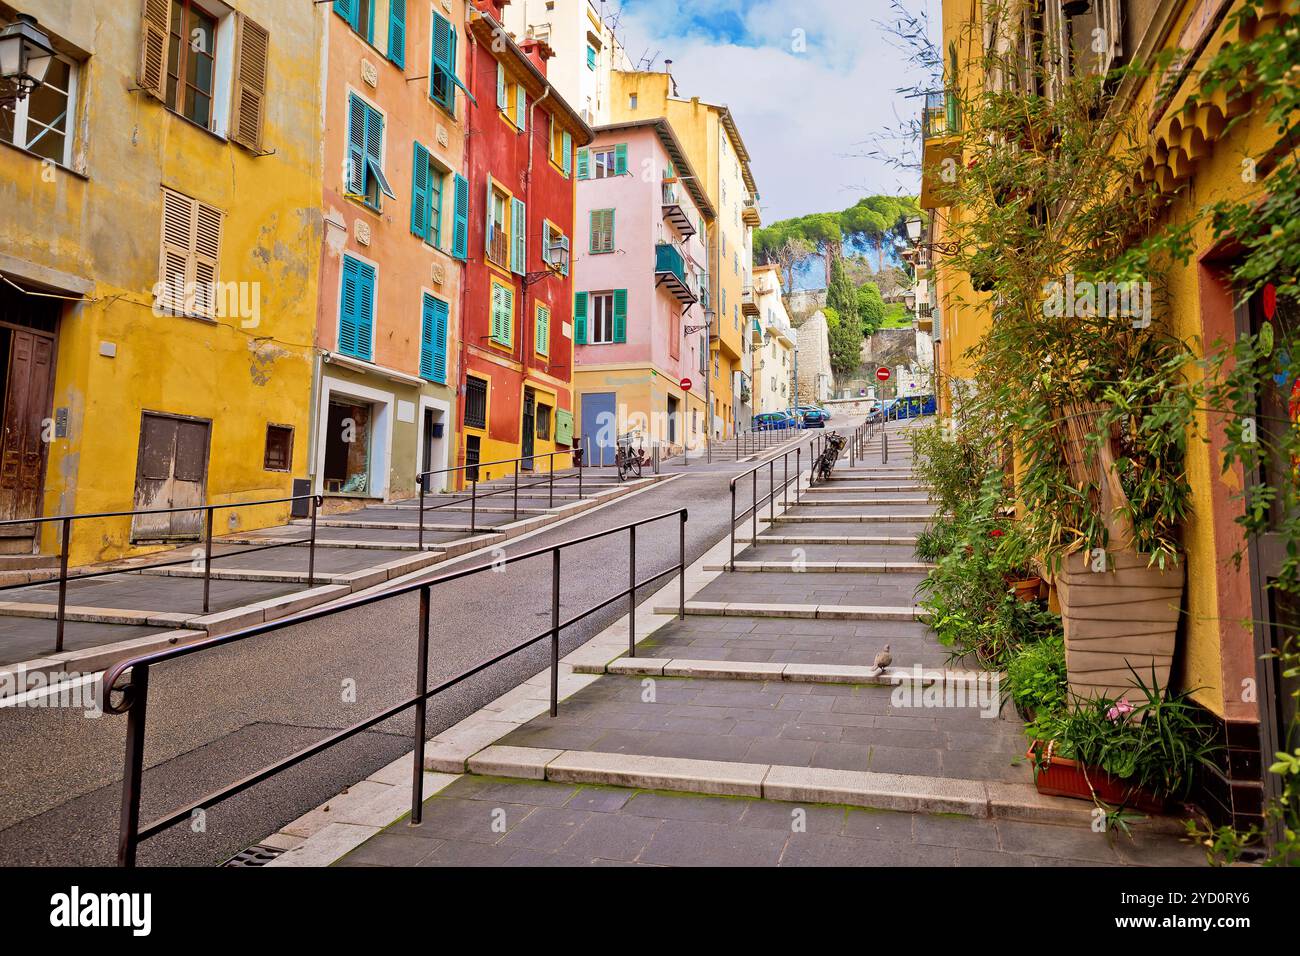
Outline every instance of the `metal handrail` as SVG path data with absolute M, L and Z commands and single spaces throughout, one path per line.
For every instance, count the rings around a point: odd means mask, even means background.
M 735 537 L 737 518 L 743 523 L 747 514 L 752 516 L 752 541 L 757 543 L 757 522 L 762 503 L 769 505 L 769 520 L 774 517 L 775 503 L 778 494 L 784 495 L 783 506 L 789 507 L 788 489 L 793 480 L 795 491 L 795 504 L 800 500 L 803 443 L 792 449 L 788 449 L 779 456 L 775 456 L 732 478 L 728 484 L 731 502 L 731 519 L 729 525 L 730 545 L 728 571 L 735 571 Z M 751 505 L 738 515 L 736 511 L 736 496 L 738 484 L 750 477 L 752 490 Z M 758 475 L 765 466 L 768 470 L 768 493 L 760 499 L 758 492 Z M 816 435 L 808 443 L 814 468 L 818 456 L 817 452 L 824 439 L 824 435 Z M 779 487 L 775 481 L 775 463 L 779 459 L 783 464 L 783 479 Z M 789 459 L 792 452 L 795 456 L 794 477 L 790 476 Z
M 479 462 L 426 471 L 417 473 L 417 484 L 419 488 L 419 508 L 418 549 L 424 551 L 426 510 L 435 510 L 455 504 L 463 504 L 465 499 L 450 501 L 427 508 L 425 503 L 430 476 L 448 474 L 475 469 L 470 481 L 470 533 L 477 531 L 477 502 L 480 497 L 489 497 L 509 491 L 513 493 L 512 520 L 518 521 L 518 495 L 521 464 L 526 461 L 532 462 L 540 458 L 548 458 L 548 474 L 546 479 L 525 487 L 539 487 L 544 483 L 548 485 L 548 508 L 554 507 L 555 456 L 574 453 L 572 448 L 566 451 L 556 451 L 487 462 Z M 479 468 L 514 464 L 513 488 L 496 490 L 480 495 L 478 490 L 479 480 Z M 577 470 L 579 500 L 584 499 L 583 470 L 581 466 Z
M 308 538 L 308 589 L 315 587 L 315 555 L 318 512 L 324 497 L 318 493 L 270 499 L 158 509 L 142 509 L 0 520 L 0 527 L 61 522 L 55 646 L 54 653 L 63 653 L 67 598 L 67 584 L 70 576 L 79 580 L 193 563 L 193 557 L 129 567 L 120 567 L 68 575 L 72 525 L 76 521 L 187 513 L 205 513 L 202 613 L 207 614 L 211 608 L 210 595 L 214 514 L 218 510 L 310 501 L 310 532 Z M 238 551 L 216 557 L 226 557 L 298 545 L 301 541 L 287 541 Z M 30 588 L 43 582 L 27 581 L 0 586 L 0 591 Z
M 444 574 L 427 581 L 415 581 L 375 594 L 358 596 L 224 634 L 118 661 L 103 674 L 100 690 L 103 712 L 128 715 L 117 860 L 119 866 L 134 867 L 140 842 L 275 775 L 413 707 L 414 711 L 411 824 L 419 824 L 422 814 L 427 700 L 546 638 L 551 638 L 550 714 L 558 715 L 559 633 L 622 598 L 629 598 L 629 656 L 636 656 L 636 591 L 672 573 L 679 574 L 679 619 L 685 618 L 685 527 L 689 512 L 683 508 L 497 560 L 491 563 Z M 419 611 L 415 694 L 249 775 L 194 801 L 141 827 L 139 818 L 150 669 L 155 665 L 419 591 Z M 430 595 L 433 587 L 549 554 L 552 558 L 551 626 L 546 630 L 432 687 L 427 687 L 429 640 Z M 560 557 L 562 550 L 622 532 L 629 534 L 629 588 L 566 620 L 560 621 Z M 636 575 L 636 528 L 670 518 L 678 519 L 678 564 L 638 582 Z M 114 703 L 112 693 L 121 692 L 121 701 Z

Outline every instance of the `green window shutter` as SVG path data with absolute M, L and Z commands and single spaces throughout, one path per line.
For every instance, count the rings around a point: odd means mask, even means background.
M 415 142 L 413 148 L 413 161 L 411 207 L 411 233 L 427 240 L 430 236 L 430 158 L 428 152 L 419 142 Z
M 594 254 L 612 252 L 614 248 L 614 209 L 600 209 L 590 211 L 589 232 L 589 252 Z
M 333 7 L 335 12 L 345 20 L 354 31 L 359 31 L 359 0 L 335 0 Z
M 527 97 L 525 89 L 521 83 L 516 86 L 516 127 L 522 131 L 527 129 Z
M 535 327 L 535 349 L 538 354 L 549 355 L 549 329 L 550 311 L 548 307 L 538 305 Z
M 522 275 L 527 271 L 526 253 L 527 249 L 526 242 L 527 230 L 526 204 L 518 199 L 511 199 L 512 240 L 511 263 L 511 272 Z
M 613 320 L 613 340 L 617 343 L 626 342 L 627 311 L 627 289 L 618 289 L 613 292 L 614 313 Z
M 587 329 L 588 297 L 588 292 L 579 292 L 575 294 L 574 317 L 574 338 L 575 344 L 585 344 L 587 340 L 586 329 Z
M 507 87 L 504 65 L 498 61 L 497 66 L 497 105 L 499 110 L 504 111 L 508 108 Z
M 513 319 L 513 289 L 506 286 L 498 285 L 494 283 L 493 288 L 494 298 L 492 339 L 503 345 L 511 347 L 513 339 L 512 331 Z
M 338 343 L 339 352 L 370 361 L 372 348 L 375 272 L 375 267 L 344 255 Z
M 563 143 L 563 170 L 566 177 L 571 175 L 572 165 L 572 134 L 565 130 L 562 137 Z
M 405 46 L 405 0 L 389 0 L 388 58 L 400 68 L 404 68 Z
M 491 286 L 491 324 L 490 333 L 492 340 L 500 341 L 502 322 L 502 288 L 494 282 Z
M 627 143 L 615 145 L 615 171 L 616 175 L 627 175 L 628 149 Z
M 590 178 L 590 151 L 585 148 L 577 150 L 577 179 L 584 180 Z
M 431 381 L 446 384 L 446 357 L 449 310 L 448 303 L 426 293 L 423 297 L 420 375 Z
M 365 148 L 365 132 L 367 108 L 363 101 L 354 95 L 350 95 L 348 111 L 348 129 L 346 191 L 353 195 L 360 195 L 364 190 L 366 157 Z
M 463 260 L 468 258 L 469 202 L 469 189 L 468 180 L 456 173 L 454 183 L 452 255 Z

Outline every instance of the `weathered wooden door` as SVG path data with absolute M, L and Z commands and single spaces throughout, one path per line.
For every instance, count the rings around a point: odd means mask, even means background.
M 521 435 L 521 467 L 525 470 L 532 470 L 535 439 L 536 403 L 535 394 L 531 388 L 525 388 L 524 395 Z
M 35 517 L 40 514 L 43 479 L 48 444 L 43 433 L 52 398 L 54 362 L 54 337 L 18 328 L 7 328 L 2 331 L 9 339 L 8 357 L 3 409 L 3 433 L 0 437 L 0 519 Z
M 203 505 L 205 498 L 210 429 L 210 421 L 144 412 L 142 418 L 134 501 L 135 510 L 158 510 Z M 188 540 L 201 538 L 204 526 L 203 512 L 195 510 L 133 517 L 132 541 Z

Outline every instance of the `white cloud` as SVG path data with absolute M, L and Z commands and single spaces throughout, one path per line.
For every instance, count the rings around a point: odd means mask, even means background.
M 761 196 L 764 223 L 791 216 L 846 207 L 865 194 L 916 192 L 917 176 L 862 156 L 873 133 L 891 130 L 919 109 L 919 103 L 894 92 L 919 80 L 880 22 L 891 18 L 888 0 L 681 0 L 624 0 L 620 29 L 633 60 L 646 51 L 659 54 L 656 69 L 670 57 L 681 95 L 729 106 L 748 149 Z M 702 22 L 743 23 L 747 45 L 716 41 L 694 25 Z M 932 22 L 938 0 L 907 0 L 912 10 L 930 6 Z

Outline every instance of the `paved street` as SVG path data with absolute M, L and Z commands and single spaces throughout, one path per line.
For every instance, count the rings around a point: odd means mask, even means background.
M 142 821 L 151 819 L 400 699 L 414 683 L 415 599 L 409 596 L 341 614 L 322 624 L 297 627 L 158 667 L 151 682 Z M 117 829 L 124 718 L 111 716 L 91 720 L 68 708 L 0 708 L 0 763 L 8 769 L 0 791 L 0 863 L 111 864 Z M 140 863 L 219 863 L 399 756 L 410 747 L 410 718 L 390 722 L 209 811 L 202 833 L 180 827 L 142 845 Z M 452 583 L 435 591 L 430 681 L 447 678 L 540 631 L 549 619 L 549 561 L 536 561 Z M 540 546 L 687 506 L 687 561 L 693 561 L 726 533 L 729 503 L 727 480 L 748 465 L 729 459 L 723 448 L 711 466 L 694 460 L 674 479 L 520 543 L 503 543 L 506 553 Z M 626 538 L 619 535 L 564 556 L 562 614 L 574 614 L 626 586 Z M 430 707 L 429 733 L 437 733 L 545 667 L 547 651 L 539 645 L 442 694 Z M 677 526 L 668 521 L 638 531 L 638 570 L 644 577 L 665 569 L 677 561 Z M 610 607 L 564 633 L 565 651 L 582 643 L 624 613 L 626 607 Z M 356 681 L 355 703 L 343 701 L 345 682 Z M 331 528 L 331 537 L 354 529 Z M 367 539 L 384 531 L 363 529 Z M 835 422 L 843 430 L 857 423 Z

